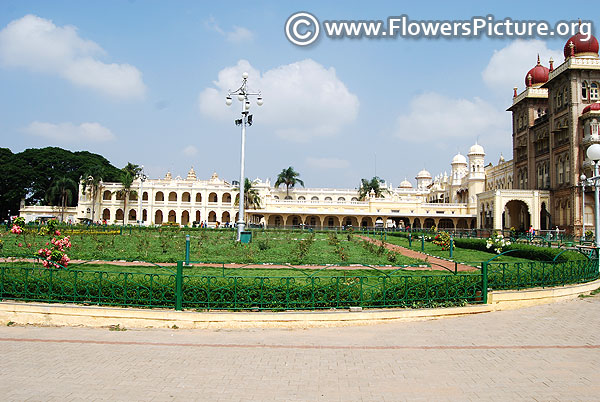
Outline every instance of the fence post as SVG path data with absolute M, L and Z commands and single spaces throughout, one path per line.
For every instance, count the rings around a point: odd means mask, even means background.
M 176 280 L 176 304 L 175 309 L 181 311 L 182 309 L 182 305 L 183 293 L 182 289 L 183 275 L 183 263 L 182 261 L 178 261 L 177 265 Z
M 487 305 L 488 293 L 488 262 L 482 262 L 482 291 L 483 303 Z
M 412 246 L 412 235 L 413 234 L 409 233 L 408 242 L 409 240 L 409 248 L 413 247 Z
M 453 256 L 453 249 L 454 247 L 453 238 L 451 235 L 450 242 L 450 257 L 452 260 Z
M 421 236 L 421 251 L 424 252 L 424 244 L 425 242 L 424 237 L 425 237 L 423 233 Z
M 186 236 L 185 261 L 185 266 L 189 266 L 190 265 L 189 260 L 190 262 L 190 236 L 188 233 Z

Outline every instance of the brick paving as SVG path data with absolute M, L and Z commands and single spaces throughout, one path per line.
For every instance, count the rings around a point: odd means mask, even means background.
M 144 330 L 110 331 L 106 329 L 31 327 L 0 327 L 0 399 L 4 401 L 134 400 L 267 401 L 312 401 L 489 400 L 496 401 L 531 400 L 600 400 L 600 296 L 564 302 L 515 310 L 429 321 L 393 323 L 339 328 L 224 330 Z
M 459 271 L 473 271 L 479 269 L 472 266 L 461 264 L 456 264 L 452 261 L 445 260 L 397 245 L 392 244 L 375 239 L 370 238 L 362 235 L 357 235 L 357 237 L 375 244 L 379 246 L 383 243 L 387 249 L 397 252 L 407 257 L 423 260 L 433 264 L 433 268 L 438 270 L 441 268 L 452 271 L 456 270 Z M 423 268 L 411 267 L 411 269 L 431 269 L 429 268 Z

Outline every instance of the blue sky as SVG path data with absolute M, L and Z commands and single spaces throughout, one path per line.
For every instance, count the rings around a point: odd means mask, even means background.
M 510 105 L 513 85 L 523 89 L 526 72 L 535 65 L 537 52 L 546 66 L 551 55 L 559 66 L 566 37 L 551 40 L 451 39 L 335 40 L 324 38 L 305 48 L 292 45 L 284 36 L 285 19 L 297 11 L 308 11 L 320 19 L 384 19 L 405 13 L 412 19 L 468 19 L 476 15 L 555 21 L 594 18 L 585 14 L 565 14 L 563 2 L 387 2 L 320 1 L 304 2 L 94 1 L 4 1 L 0 2 L 0 145 L 16 152 L 31 147 L 55 146 L 100 153 L 120 168 L 129 161 L 144 165 L 150 177 L 161 177 L 168 171 L 184 177 L 192 165 L 200 178 L 209 178 L 213 171 L 229 180 L 239 180 L 240 131 L 232 121 L 239 113 L 239 103 L 228 109 L 224 102 L 227 89 L 239 81 L 242 70 L 250 72 L 249 85 L 264 92 L 264 106 L 252 106 L 255 124 L 248 129 L 246 171 L 249 178 L 274 178 L 280 170 L 293 165 L 307 186 L 349 188 L 376 174 L 397 186 L 406 176 L 413 184 L 416 173 L 424 167 L 434 175 L 450 170 L 450 159 L 459 151 L 465 154 L 476 140 L 486 148 L 486 161 L 496 164 L 501 152 L 508 160 L 511 156 L 510 114 L 504 110 Z

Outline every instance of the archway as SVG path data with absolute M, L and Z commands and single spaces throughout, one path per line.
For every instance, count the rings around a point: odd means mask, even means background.
M 338 227 L 340 226 L 340 223 L 338 217 L 334 216 L 326 216 L 324 220 L 324 226 L 329 228 Z
M 504 208 L 507 213 L 506 218 L 506 227 L 509 228 L 513 227 L 520 231 L 524 231 L 528 229 L 531 225 L 530 213 L 528 206 L 524 201 L 518 200 L 511 200 L 505 204 Z
M 271 215 L 270 217 L 269 215 L 268 221 L 267 223 L 269 227 L 279 227 L 283 225 L 283 220 L 281 216 L 279 215 Z
M 320 228 L 321 226 L 320 218 L 319 217 L 312 215 L 314 216 L 308 216 L 305 220 L 305 225 L 310 227 L 313 228 Z
M 108 190 L 107 190 L 103 192 L 103 198 L 101 199 L 106 200 L 111 200 L 112 196 L 112 192 Z
M 457 223 L 456 228 L 459 229 L 468 229 L 468 224 L 466 219 L 462 218 L 460 218 Z
M 230 193 L 224 193 L 222 197 L 222 203 L 226 204 L 230 204 L 232 202 L 232 198 Z
M 222 213 L 221 223 L 229 223 L 230 221 L 230 213 L 227 211 L 226 211 Z
M 195 220 L 197 223 L 201 221 L 201 212 L 198 210 L 196 210 L 195 216 Z
M 149 198 L 148 193 L 149 192 L 144 191 L 142 197 L 142 201 L 148 201 Z
M 361 220 L 361 227 L 373 227 L 373 221 L 371 217 L 363 217 Z
M 351 216 L 347 216 L 342 219 L 343 224 L 346 228 L 351 227 L 357 227 L 359 226 L 358 219 L 355 217 Z
M 116 212 L 115 219 L 117 221 L 123 221 L 124 219 L 124 214 L 123 210 L 119 208 Z
M 208 201 L 210 203 L 216 203 L 218 202 L 218 198 L 216 193 L 213 192 L 209 194 Z
M 155 201 L 159 202 L 163 202 L 164 200 L 164 196 L 163 192 L 160 191 L 155 194 Z
M 202 197 L 201 193 L 197 193 L 195 198 L 196 202 L 195 200 L 196 203 L 201 203 L 202 201 Z
M 184 192 L 182 195 L 182 202 L 187 203 L 191 202 L 191 196 L 189 192 Z
M 541 206 L 540 215 L 540 229 L 543 230 L 548 230 L 551 226 L 550 220 L 551 216 L 549 212 L 547 210 L 546 203 L 542 202 Z
M 173 223 L 177 222 L 176 221 L 176 212 L 174 210 L 170 210 L 168 214 L 168 222 Z
M 211 222 L 216 222 L 217 218 L 216 213 L 215 211 L 210 211 L 208 217 L 208 221 Z
M 169 194 L 168 201 L 171 202 L 176 202 L 177 200 L 177 193 L 175 192 L 170 192 Z
M 186 210 L 185 209 L 182 213 L 181 218 L 181 224 L 184 225 L 184 226 L 189 224 L 189 212 Z
M 137 213 L 135 209 L 130 209 L 128 216 L 128 221 L 131 222 L 135 222 L 137 219 Z
M 146 222 L 147 220 L 147 210 L 145 209 L 143 209 L 142 214 L 142 222 Z
M 419 218 L 415 218 L 414 222 L 413 223 L 413 228 L 416 229 L 420 229 L 421 227 L 421 222 Z
M 440 219 L 438 226 L 441 229 L 454 229 L 454 223 L 451 219 L 447 218 L 442 218 L 444 219 Z
M 157 210 L 155 213 L 155 217 L 154 222 L 155 224 L 159 225 L 163 223 L 163 214 L 161 210 Z
M 301 225 L 302 221 L 299 215 L 289 215 L 286 221 L 286 226 L 292 226 L 297 227 Z
M 433 219 L 431 218 L 426 218 L 423 225 L 423 228 L 427 229 L 432 228 L 435 224 Z
M 110 210 L 107 208 L 106 207 L 103 211 L 102 215 L 102 219 L 108 222 L 110 221 Z

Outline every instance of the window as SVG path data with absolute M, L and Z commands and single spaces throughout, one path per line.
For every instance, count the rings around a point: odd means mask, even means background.
M 303 201 L 305 200 L 305 197 L 304 196 L 300 196 L 299 195 L 298 200 Z
M 559 159 L 557 163 L 557 181 L 559 185 L 563 183 L 564 181 L 564 161 L 561 159 Z
M 570 162 L 569 157 L 566 157 L 564 161 L 564 179 L 565 183 L 569 183 L 570 181 Z
M 581 85 L 581 97 L 584 101 L 585 100 L 588 98 L 587 83 L 585 80 Z
M 598 100 L 599 98 L 599 86 L 597 82 L 593 82 L 592 84 L 591 82 L 589 96 L 590 100 Z

